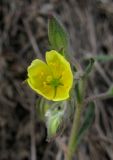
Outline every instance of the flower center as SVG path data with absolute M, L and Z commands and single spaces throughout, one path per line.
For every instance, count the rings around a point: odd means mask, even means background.
M 59 85 L 63 85 L 60 81 L 60 79 L 59 78 L 55 78 L 51 80 L 53 81 L 50 82 L 50 86 L 51 85 L 55 88 L 59 86 Z
M 53 78 L 52 76 L 48 76 L 46 80 L 47 84 L 47 85 L 51 85 L 52 87 L 56 88 L 60 85 L 64 85 L 60 82 L 61 76 L 58 78 Z
M 64 85 L 60 82 L 61 76 L 58 78 L 53 78 L 50 83 L 51 86 L 54 87 L 54 93 L 53 97 L 55 98 L 57 91 L 57 87 L 61 85 L 62 86 Z
M 61 76 L 58 78 L 53 78 L 52 76 L 48 76 L 45 82 L 44 83 L 45 86 L 49 85 L 53 87 L 54 89 L 54 93 L 53 98 L 55 98 L 58 86 L 63 86 L 63 85 L 60 80 L 62 76 Z

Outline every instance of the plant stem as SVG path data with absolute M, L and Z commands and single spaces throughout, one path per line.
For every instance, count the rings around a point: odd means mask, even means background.
M 76 151 L 77 147 L 77 136 L 80 125 L 80 121 L 82 110 L 82 105 L 83 107 L 82 102 L 81 104 L 77 104 L 75 113 L 74 118 L 74 119 L 73 123 L 70 137 L 68 146 L 67 159 L 68 160 L 72 160 L 74 152 Z

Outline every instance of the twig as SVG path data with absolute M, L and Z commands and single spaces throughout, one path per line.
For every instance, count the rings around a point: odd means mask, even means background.
M 93 17 L 91 14 L 90 8 L 88 9 L 86 9 L 86 20 L 87 24 L 86 27 L 87 25 L 87 30 L 89 38 L 89 39 L 91 46 L 93 54 L 96 54 L 97 50 L 97 45 L 96 41 L 97 43 L 96 37 L 95 30 L 94 26 Z
M 98 62 L 95 62 L 95 67 L 96 69 L 100 74 L 105 81 L 108 86 L 110 86 L 112 83 L 105 73 L 105 72 Z
M 101 100 L 111 98 L 113 98 L 113 96 L 109 94 L 107 93 L 109 92 L 104 92 L 106 93 L 97 94 L 99 95 L 94 95 L 89 97 L 84 100 L 85 104 L 86 104 L 91 101 L 97 100 Z
M 40 52 L 39 48 L 35 39 L 33 35 L 31 30 L 30 29 L 29 23 L 27 21 L 23 20 L 24 25 L 26 29 L 26 31 L 27 33 L 32 46 L 35 54 L 36 56 L 37 57 L 41 59 L 42 59 L 42 54 Z
M 58 138 L 57 136 L 56 141 L 59 147 L 64 153 L 65 159 L 68 151 L 68 150 L 67 146 L 65 144 L 59 136 Z
M 34 104 L 35 100 L 35 96 L 34 93 L 31 97 L 31 107 L 30 105 L 31 109 L 31 118 L 30 116 L 31 120 L 31 160 L 37 160 L 36 153 L 36 144 L 35 131 L 35 109 Z
M 113 139 L 105 136 L 103 135 L 98 135 L 100 136 L 95 136 L 94 135 L 93 140 L 98 141 L 99 141 L 99 140 L 109 144 L 113 145 Z

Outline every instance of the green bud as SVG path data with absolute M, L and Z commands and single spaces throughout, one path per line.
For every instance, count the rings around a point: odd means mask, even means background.
M 59 111 L 59 106 L 55 107 L 55 106 L 47 110 L 46 115 L 45 113 L 46 121 L 47 133 L 48 139 L 50 139 L 56 136 L 56 134 L 58 134 L 60 129 L 62 125 L 64 114 L 64 109 L 62 108 L 61 107 Z
M 36 103 L 36 110 L 38 114 L 38 118 L 42 121 L 46 120 L 45 119 L 45 114 L 47 111 L 51 106 L 45 99 L 41 98 L 37 100 Z

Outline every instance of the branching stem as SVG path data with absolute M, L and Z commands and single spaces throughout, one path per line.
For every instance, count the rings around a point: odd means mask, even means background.
M 69 141 L 67 155 L 67 159 L 65 160 L 72 160 L 75 150 L 76 152 L 77 146 L 77 138 L 80 125 L 81 114 L 83 109 L 83 105 L 84 107 L 88 102 L 93 101 L 98 99 L 101 100 L 111 98 L 113 97 L 113 95 L 110 95 L 109 92 L 104 92 L 106 93 L 103 93 L 89 97 L 84 100 L 83 101 L 82 103 L 78 103 L 76 106 L 76 109 L 73 122 L 71 133 Z

